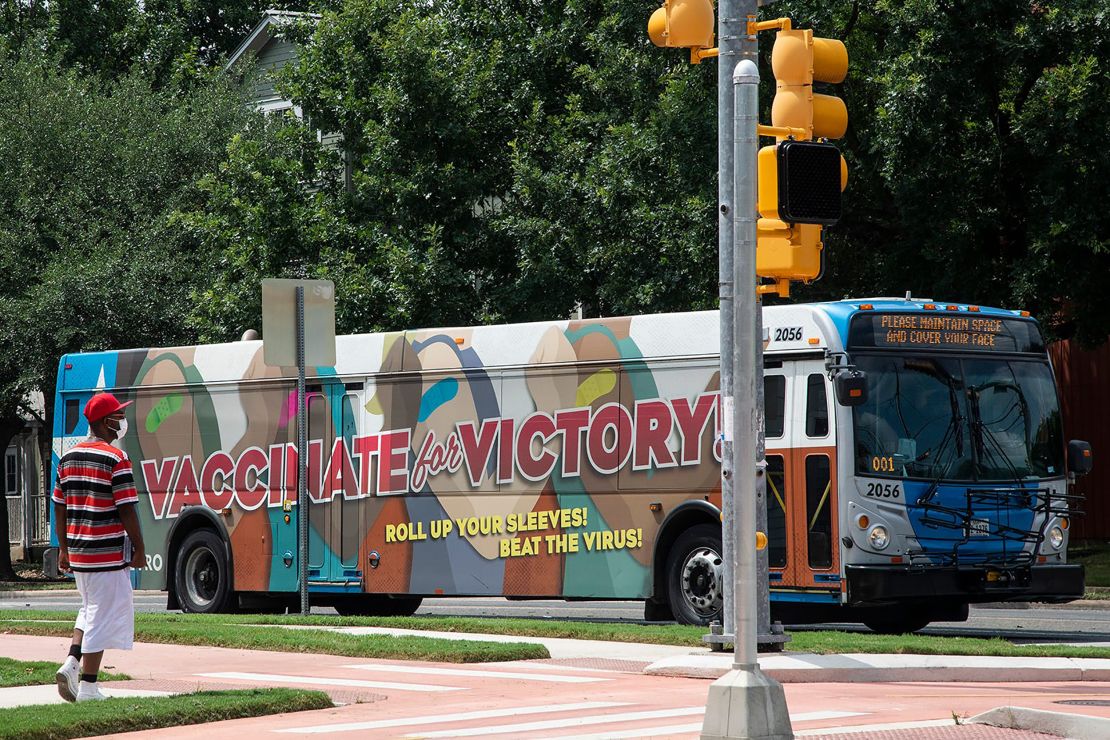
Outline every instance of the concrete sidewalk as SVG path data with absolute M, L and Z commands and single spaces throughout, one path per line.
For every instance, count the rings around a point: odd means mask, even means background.
M 708 655 L 708 650 L 605 642 L 528 639 L 546 644 L 561 657 L 541 660 L 461 665 L 139 643 L 131 653 L 111 651 L 104 667 L 129 673 L 134 679 L 102 686 L 106 693 L 130 691 L 182 693 L 205 689 L 289 686 L 326 690 L 338 705 L 335 709 L 207 724 L 203 731 L 208 738 L 264 737 L 276 733 L 313 737 L 325 734 L 375 740 L 405 736 L 487 736 L 545 738 L 592 737 L 644 737 L 697 738 L 710 681 L 644 672 L 655 662 L 690 658 L 729 661 L 730 655 Z M 967 683 L 939 680 L 934 673 L 931 682 L 873 681 L 867 683 L 832 681 L 846 672 L 871 670 L 864 663 L 887 661 L 883 675 L 893 679 L 913 656 L 776 656 L 762 657 L 768 672 L 805 671 L 806 680 L 789 681 L 784 685 L 796 734 L 800 737 L 853 733 L 853 738 L 1032 738 L 1031 730 L 1081 738 L 1110 737 L 1110 684 L 1086 681 L 1011 683 L 1004 669 L 995 668 L 991 682 Z M 0 655 L 23 660 L 65 656 L 65 638 L 1 635 Z M 0 706 L 56 701 L 55 686 L 0 693 Z M 184 740 L 196 737 L 196 726 L 142 732 L 143 740 Z M 956 717 L 963 721 L 993 711 L 982 718 L 1000 730 L 987 736 L 953 726 Z M 447 634 L 451 638 L 511 641 L 518 637 Z M 817 665 L 806 669 L 774 664 L 784 659 Z M 846 666 L 835 663 L 840 657 L 855 662 Z
M 764 672 L 782 683 L 913 682 L 995 682 L 1003 675 L 1008 682 L 1110 681 L 1110 659 L 916 655 L 912 654 L 844 654 L 768 653 L 760 656 L 759 665 Z M 283 629 L 323 629 L 353 635 L 426 636 L 457 640 L 534 643 L 546 646 L 552 659 L 608 659 L 643 662 L 645 674 L 706 679 L 717 679 L 732 669 L 732 652 L 714 653 L 707 649 L 681 646 L 470 633 L 427 631 L 371 627 L 331 627 L 277 626 Z

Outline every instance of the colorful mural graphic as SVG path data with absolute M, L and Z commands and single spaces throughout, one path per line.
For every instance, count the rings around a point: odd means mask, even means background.
M 719 496 L 716 312 L 693 314 L 339 337 L 336 368 L 315 368 L 309 379 L 310 575 L 315 583 L 359 584 L 356 589 L 373 593 L 546 595 L 557 596 L 642 597 L 650 592 L 652 540 L 663 518 L 648 505 L 663 500 L 668 511 L 684 500 Z M 123 440 L 143 493 L 142 518 L 150 543 L 164 542 L 175 521 L 200 506 L 218 513 L 233 546 L 234 588 L 242 592 L 295 590 L 296 467 L 294 370 L 265 366 L 260 341 L 232 344 L 77 355 L 64 358 L 60 373 L 56 453 L 86 433 L 81 417 L 66 412 L 105 386 L 130 401 L 132 435 Z M 139 576 L 142 587 L 164 587 L 167 574 L 152 567 Z M 165 565 L 171 554 L 154 546 Z
M 721 433 L 717 311 L 337 337 L 337 365 L 310 369 L 308 383 L 309 590 L 322 595 L 474 595 L 687 600 L 686 622 L 711 619 L 721 591 L 712 548 L 719 545 Z M 909 468 L 933 461 L 912 433 L 866 437 L 866 413 L 909 407 L 882 390 L 921 376 L 918 358 L 900 375 L 871 370 L 872 410 L 836 404 L 827 364 L 855 350 L 857 359 L 958 351 L 984 371 L 1006 367 L 1010 355 L 1041 367 L 1043 410 L 1052 419 L 1055 390 L 1036 324 L 1012 312 L 976 307 L 966 333 L 933 321 L 938 304 L 878 298 L 874 301 L 771 307 L 764 311 L 767 387 L 779 389 L 774 432 L 767 435 L 773 601 L 835 605 L 857 598 L 887 605 L 907 594 L 893 579 L 908 567 L 941 568 L 952 562 L 1021 569 L 1038 556 L 1031 589 L 992 597 L 1026 598 L 1035 591 L 1063 601 L 1082 591 L 1082 569 L 1066 565 L 1066 482 L 1061 464 L 1054 462 L 1036 484 L 1038 509 L 1030 509 L 1032 484 L 993 480 L 990 498 L 967 481 L 912 475 Z M 140 588 L 173 587 L 177 553 L 169 538 L 198 515 L 227 539 L 234 592 L 291 593 L 297 590 L 297 481 L 295 369 L 265 366 L 261 341 L 215 345 L 93 353 L 62 357 L 55 406 L 55 459 L 89 432 L 79 410 L 93 393 L 104 388 L 133 403 L 127 410 L 131 433 L 121 442 L 136 470 L 149 565 L 136 576 Z M 686 508 L 699 512 L 662 538 L 690 556 L 683 562 L 655 548 L 669 517 Z M 978 598 L 953 575 L 944 619 Z M 922 403 L 924 412 L 947 412 L 949 403 Z M 899 334 L 911 315 L 922 332 Z M 973 309 L 962 305 L 941 307 L 954 316 Z M 1062 454 L 1063 443 L 1054 436 L 1044 444 Z M 1060 530 L 1057 545 L 1045 544 L 1052 527 Z M 696 580 L 704 594 L 681 592 Z

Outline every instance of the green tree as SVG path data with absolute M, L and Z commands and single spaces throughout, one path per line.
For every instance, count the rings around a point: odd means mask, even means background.
M 288 9 L 306 4 L 284 0 L 78 0 L 0 0 L 0 35 L 12 49 L 19 49 L 27 39 L 39 35 L 47 49 L 55 53 L 60 66 L 83 73 L 115 78 L 137 69 L 158 87 L 203 77 L 205 72 L 219 67 L 227 56 L 242 42 L 268 9 Z
M 383 325 L 389 304 L 374 256 L 363 251 L 366 241 L 352 224 L 343 208 L 341 166 L 337 152 L 319 147 L 315 132 L 292 119 L 273 121 L 255 136 L 249 132 L 232 137 L 224 162 L 197 183 L 201 199 L 173 217 L 172 223 L 197 251 L 218 256 L 211 283 L 195 288 L 194 307 L 189 320 L 203 342 L 236 339 L 247 328 L 261 329 L 260 280 L 271 277 L 302 277 L 333 280 L 337 287 L 337 325 L 340 331 L 352 332 Z
M 830 232 L 830 275 L 809 294 L 915 294 L 1031 309 L 1057 333 L 1101 342 L 1110 332 L 1110 298 L 1101 283 L 1110 262 L 1110 213 L 1101 204 L 1104 189 L 1097 185 L 1110 177 L 1110 153 L 1090 143 L 1092 133 L 1110 129 L 1110 112 L 1103 102 L 1110 93 L 1106 62 L 1110 46 L 1105 3 L 1093 0 L 1002 3 L 989 0 L 819 3 L 794 0 L 776 4 L 770 9 L 846 41 L 851 58 L 850 75 L 843 88 L 849 108 L 850 131 L 845 143 L 852 169 L 844 222 Z
M 315 127 L 342 133 L 354 170 L 349 194 L 333 194 L 327 208 L 362 265 L 373 265 L 376 293 L 391 298 L 362 328 L 565 316 L 579 302 L 590 313 L 625 313 L 712 306 L 716 297 L 715 62 L 690 67 L 681 53 L 651 47 L 642 26 L 654 3 L 578 0 L 523 5 L 505 0 L 431 3 L 348 0 L 302 31 L 302 61 L 288 69 L 283 88 L 301 104 Z M 1017 4 L 989 0 L 888 2 L 785 0 L 760 11 L 847 41 L 852 61 L 848 80 L 834 90 L 848 102 L 851 126 L 842 146 L 851 167 L 845 219 L 826 233 L 828 273 L 819 283 L 795 287 L 795 299 L 913 293 L 1032 310 L 1057 334 L 1100 340 L 1110 331 L 1110 296 L 1100 285 L 1108 257 L 1109 214 L 1099 203 L 1110 154 L 1086 142 L 1108 127 L 1107 27 L 1099 0 L 1070 0 Z M 764 120 L 774 92 L 768 61 L 773 33 L 761 36 Z
M 186 90 L 154 89 L 140 74 L 130 74 L 110 83 L 59 69 L 59 60 L 34 39 L 16 53 L 0 47 L 0 99 L 5 101 L 0 127 L 0 430 L 8 429 L 28 394 L 39 390 L 46 399 L 47 429 L 52 416 L 54 385 L 60 355 L 70 352 L 190 342 L 195 338 L 184 321 L 191 309 L 191 290 L 212 276 L 214 257 L 198 250 L 172 224 L 169 216 L 200 198 L 194 183 L 221 161 L 226 143 L 252 117 L 239 93 L 221 78 Z M 49 439 L 44 440 L 44 460 L 50 460 Z M 0 440 L 4 448 L 11 434 Z
M 302 33 L 302 54 L 283 79 L 284 87 L 321 130 L 340 132 L 354 167 L 345 210 L 369 262 L 375 264 L 394 301 L 381 320 L 389 327 L 567 316 L 578 302 L 596 314 L 705 305 L 715 293 L 715 184 L 712 179 L 715 126 L 706 109 L 713 104 L 715 73 L 711 65 L 693 69 L 677 58 L 651 53 L 643 28 L 647 4 L 637 8 L 612 0 L 581 0 L 523 5 L 512 2 L 395 3 L 382 0 L 351 0 Z

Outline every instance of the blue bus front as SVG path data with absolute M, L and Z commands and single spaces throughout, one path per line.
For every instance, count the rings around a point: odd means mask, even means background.
M 851 442 L 839 456 L 847 472 L 841 528 L 847 606 L 897 608 L 887 621 L 917 613 L 917 621 L 958 618 L 968 603 L 996 601 L 1066 601 L 1083 596 L 1083 569 L 1066 562 L 1069 519 L 1077 509 L 1069 494 L 1062 423 L 1054 378 L 1040 331 L 1035 321 L 1014 312 L 907 302 L 868 305 L 844 317 L 848 361 L 866 375 L 865 401 L 842 411 L 852 431 Z

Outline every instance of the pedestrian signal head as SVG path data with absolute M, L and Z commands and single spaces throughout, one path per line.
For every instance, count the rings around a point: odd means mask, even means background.
M 777 145 L 778 217 L 786 222 L 831 225 L 840 220 L 841 208 L 842 158 L 837 148 L 827 143 L 787 140 Z

